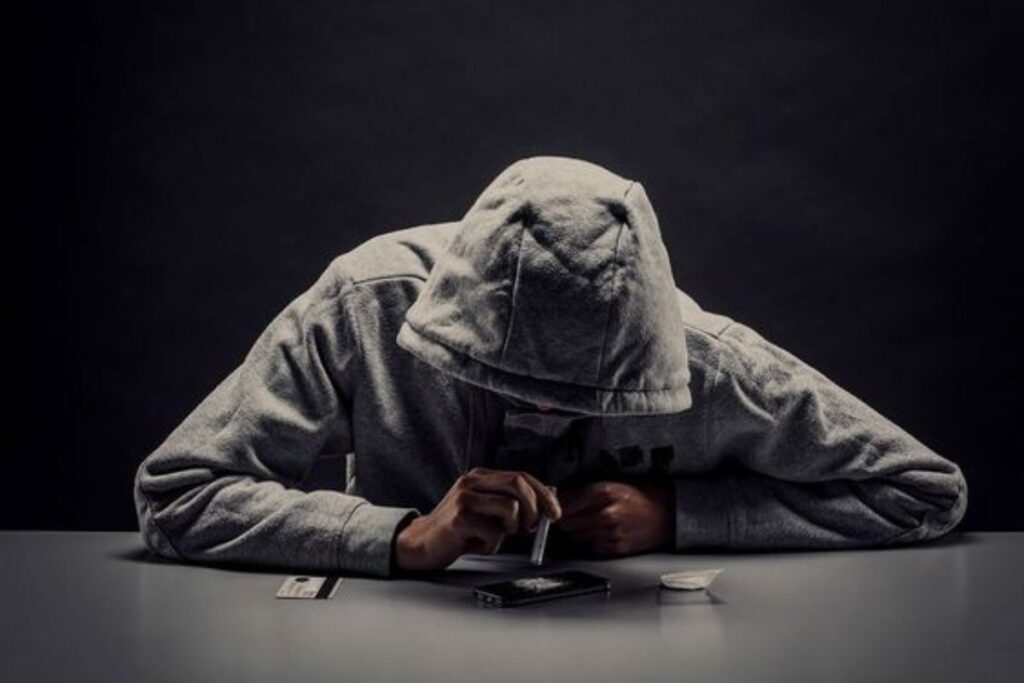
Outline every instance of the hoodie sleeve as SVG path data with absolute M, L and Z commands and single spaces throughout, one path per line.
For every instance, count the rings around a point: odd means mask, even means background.
M 903 544 L 939 537 L 955 527 L 965 512 L 968 491 L 961 470 L 798 358 L 764 339 L 751 328 L 734 321 L 720 336 L 720 363 L 709 393 L 708 450 L 725 468 L 709 476 L 677 478 L 677 548 L 708 546 L 740 548 L 837 548 Z
M 415 509 L 377 506 L 362 498 L 335 491 L 302 491 L 294 488 L 311 469 L 318 455 L 326 449 L 343 454 L 351 450 L 350 398 L 341 387 L 350 387 L 356 346 L 345 311 L 346 288 L 330 268 L 315 283 L 274 318 L 245 357 L 138 468 L 134 493 L 141 533 L 149 549 L 169 558 L 218 563 L 231 562 L 305 570 L 352 571 L 387 577 L 391 572 L 392 539 L 399 522 L 418 513 Z

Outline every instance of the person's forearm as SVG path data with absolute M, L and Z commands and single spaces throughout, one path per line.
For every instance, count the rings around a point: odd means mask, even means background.
M 931 539 L 948 532 L 963 516 L 967 502 L 966 482 L 959 468 L 814 368 L 740 323 L 732 323 L 719 337 L 719 366 L 706 399 L 709 404 L 706 444 L 709 459 L 729 469 L 677 480 L 677 547 L 703 545 L 745 548 L 817 548 L 891 544 Z
M 275 481 L 255 481 L 245 476 L 225 476 L 214 479 L 200 471 L 192 473 L 198 481 L 187 482 L 185 473 L 161 476 L 142 471 L 136 494 L 143 534 L 152 549 L 170 557 L 202 562 L 228 562 L 313 571 L 351 571 L 380 576 L 389 576 L 392 556 L 391 540 L 399 522 L 414 510 L 373 505 L 360 498 L 333 491 L 306 492 L 286 488 Z
M 959 521 L 966 503 L 963 480 L 959 473 L 921 472 L 915 476 L 921 480 L 916 488 L 882 480 L 853 481 L 845 480 L 805 483 L 784 481 L 751 472 L 717 476 L 687 477 L 676 479 L 676 549 L 705 546 L 754 549 L 785 548 L 839 548 L 894 544 L 931 539 L 945 534 Z

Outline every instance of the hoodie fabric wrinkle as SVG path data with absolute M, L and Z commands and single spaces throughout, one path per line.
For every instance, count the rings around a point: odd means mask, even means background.
M 959 468 L 804 361 L 731 317 L 706 310 L 675 285 L 657 217 L 642 184 L 584 160 L 545 156 L 518 160 L 498 174 L 459 220 L 385 232 L 334 258 L 309 288 L 283 307 L 241 360 L 141 464 L 135 480 L 135 503 L 143 539 L 153 551 L 172 558 L 387 576 L 393 572 L 393 538 L 403 523 L 434 508 L 461 473 L 478 466 L 531 472 L 549 486 L 600 480 L 657 480 L 672 488 L 676 502 L 674 549 L 846 548 L 916 542 L 944 535 L 962 519 L 968 488 Z M 306 485 L 320 471 L 331 485 Z
M 537 157 L 516 162 L 499 175 L 462 219 L 463 228 L 432 269 L 423 292 L 408 310 L 396 341 L 403 348 L 444 373 L 530 401 L 540 400 L 570 411 L 602 415 L 616 415 L 679 412 L 690 406 L 689 377 L 682 318 L 671 302 L 676 298 L 671 269 L 656 220 L 643 191 L 626 192 L 635 183 L 588 162 L 552 157 Z M 509 258 L 510 228 L 519 237 L 513 260 Z M 481 274 L 481 282 L 467 282 L 464 274 Z M 513 284 L 496 291 L 482 283 Z M 500 352 L 494 349 L 494 339 L 503 339 Z M 492 314 L 498 310 L 510 312 L 502 319 Z M 493 196 L 501 198 L 500 210 L 494 208 Z M 632 218 L 628 223 L 618 220 L 623 213 Z

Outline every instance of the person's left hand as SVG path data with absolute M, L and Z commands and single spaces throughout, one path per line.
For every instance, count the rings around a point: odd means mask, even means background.
M 557 495 L 564 514 L 558 524 L 576 541 L 596 554 L 614 556 L 636 554 L 672 546 L 675 527 L 675 510 L 674 491 L 671 481 L 659 481 L 628 483 L 616 481 L 599 481 L 580 486 L 557 489 Z

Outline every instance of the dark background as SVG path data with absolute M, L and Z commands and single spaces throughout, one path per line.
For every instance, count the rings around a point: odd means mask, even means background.
M 1023 529 L 1020 253 L 1011 246 L 1020 229 L 1021 92 L 1015 63 L 1023 18 L 1012 2 L 805 2 L 613 3 L 375 2 L 124 3 L 40 2 L 24 8 L 15 63 L 14 193 L 13 318 L 7 326 L 10 389 L 0 525 L 6 528 L 135 529 L 131 489 L 135 467 L 236 364 L 276 313 L 313 282 L 334 256 L 383 231 L 460 217 L 487 183 L 512 160 L 534 154 L 578 155 L 643 182 L 658 213 L 678 284 L 706 308 L 739 319 L 816 367 L 964 469 L 971 490 L 965 529 Z

